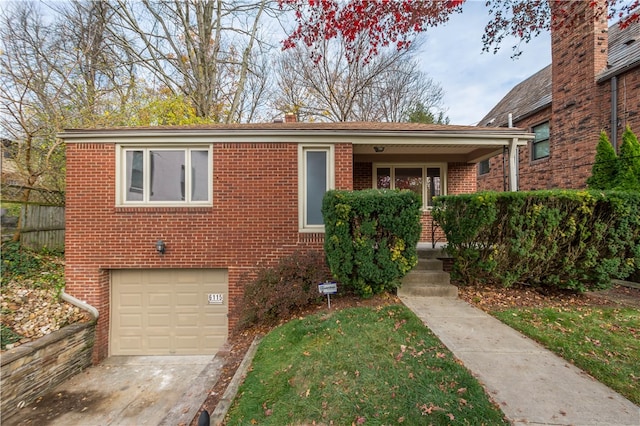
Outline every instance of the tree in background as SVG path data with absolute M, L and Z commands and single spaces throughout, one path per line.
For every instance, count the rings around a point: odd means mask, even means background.
M 346 121 L 374 121 L 395 122 L 408 121 L 410 111 L 419 104 L 428 109 L 439 109 L 444 95 L 441 87 L 419 70 L 413 57 L 413 49 L 386 49 L 374 57 L 364 60 L 364 54 L 355 55 L 362 60 L 349 59 L 345 40 L 325 40 L 315 52 L 302 45 L 284 52 L 278 61 L 276 71 L 277 91 L 273 94 L 274 108 L 284 113 L 292 112 L 302 121 L 318 120 L 339 122 Z M 363 38 L 360 42 L 362 53 L 368 48 L 369 42 Z M 315 54 L 317 61 L 308 60 Z
M 608 138 L 606 133 L 602 130 L 596 149 L 595 161 L 592 167 L 592 174 L 587 180 L 587 184 L 589 188 L 603 190 L 612 189 L 616 184 L 618 168 L 618 160 L 615 151 Z
M 407 122 L 414 123 L 437 124 L 449 124 L 449 118 L 445 116 L 445 114 L 442 110 L 438 113 L 437 117 L 427 108 L 421 103 L 417 103 L 409 112 Z
M 186 0 L 142 1 L 114 0 L 109 3 L 116 18 L 117 25 L 112 26 L 113 33 L 118 37 L 119 43 L 150 76 L 175 96 L 182 96 L 192 104 L 198 117 L 215 122 L 231 122 L 236 117 L 253 63 L 255 46 L 261 43 L 259 30 L 262 17 L 271 2 L 264 0 L 257 0 L 253 2 L 225 2 L 217 0 Z
M 640 191 L 640 144 L 636 136 L 628 125 L 622 135 L 622 143 L 620 147 L 620 153 L 618 157 L 618 172 L 616 181 L 618 189 L 634 191 Z
M 616 154 L 604 131 L 601 133 L 599 142 L 596 149 L 596 155 L 594 164 L 592 168 L 592 175 L 588 178 L 587 183 L 590 189 L 607 190 L 613 189 L 631 191 L 640 191 L 640 144 L 637 138 L 628 125 L 622 135 L 622 143 L 620 147 L 620 155 Z
M 324 39 L 342 38 L 346 40 L 348 50 L 356 56 L 357 41 L 363 34 L 372 42 L 364 54 L 366 59 L 375 56 L 381 48 L 392 45 L 399 49 L 407 48 L 416 34 L 446 22 L 452 14 L 462 12 L 463 0 L 394 0 L 352 0 L 348 1 L 326 0 L 319 1 L 301 0 L 279 0 L 281 7 L 294 9 L 296 27 L 282 45 L 287 49 L 301 44 L 317 47 Z M 484 51 L 497 51 L 504 38 L 511 37 L 527 42 L 544 31 L 554 28 L 569 27 L 574 24 L 584 1 L 554 1 L 558 6 L 553 16 L 547 0 L 486 0 L 489 18 L 483 37 Z M 620 17 L 622 27 L 640 21 L 640 0 L 589 1 L 590 6 L 596 15 L 609 18 Z M 514 57 L 519 54 L 519 43 L 514 46 Z

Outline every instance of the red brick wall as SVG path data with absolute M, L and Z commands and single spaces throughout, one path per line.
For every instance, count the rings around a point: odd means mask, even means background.
M 604 124 L 600 119 L 600 110 L 597 103 L 599 90 L 595 80 L 597 75 L 606 68 L 608 50 L 607 23 L 606 16 L 594 17 L 595 10 L 586 2 L 579 2 L 580 7 L 584 10 L 584 19 L 578 18 L 569 36 L 563 31 L 552 31 L 552 79 L 553 83 L 552 106 L 553 141 L 550 146 L 550 161 L 553 165 L 553 172 L 549 177 L 555 188 L 584 188 L 590 173 L 600 130 Z M 554 3 L 554 7 L 560 7 Z
M 67 148 L 66 250 L 66 292 L 98 308 L 100 315 L 97 326 L 93 361 L 97 362 L 108 355 L 110 270 L 130 268 L 224 268 L 229 270 L 229 327 L 233 328 L 238 320 L 233 315 L 242 290 L 238 284 L 239 276 L 259 265 L 267 265 L 299 248 L 322 249 L 323 235 L 298 233 L 298 148 L 296 144 L 216 144 L 213 150 L 213 206 L 193 208 L 157 207 L 145 208 L 115 207 L 115 145 L 68 143 Z M 352 152 L 350 144 L 337 144 L 335 148 L 335 181 L 337 189 L 352 189 Z M 154 245 L 159 238 L 166 242 L 167 250 L 164 256 L 157 255 Z
M 554 187 L 552 182 L 548 177 L 550 171 L 555 165 L 549 161 L 549 157 L 532 161 L 532 142 L 530 141 L 527 145 L 519 148 L 519 190 L 526 190 L 549 189 Z M 478 175 L 478 190 L 482 191 L 486 190 L 503 191 L 506 183 L 506 190 L 509 191 L 509 167 L 508 154 L 506 158 L 504 171 L 503 175 L 503 155 L 501 154 L 490 159 L 490 169 L 489 173 L 482 175 Z M 531 132 L 533 127 L 550 120 L 551 114 L 551 107 L 542 110 L 520 121 L 514 123 L 515 127 L 526 129 Z M 550 145 L 552 145 L 554 140 L 553 131 L 553 123 L 550 123 Z M 507 176 L 505 181 L 504 179 L 505 174 Z
M 619 148 L 622 143 L 622 134 L 628 124 L 636 135 L 640 137 L 640 67 L 637 67 L 617 76 L 617 147 Z M 600 94 L 600 99 L 599 99 L 602 127 L 607 133 L 611 141 L 611 80 L 599 84 Z
M 579 6 L 583 8 L 587 18 L 577 22 L 570 33 L 560 31 L 552 33 L 552 75 L 553 81 L 552 106 L 522 121 L 514 123 L 515 127 L 529 128 L 550 119 L 550 156 L 546 159 L 531 161 L 530 147 L 520 150 L 519 186 L 521 190 L 560 188 L 584 188 L 590 175 L 600 131 L 604 129 L 611 138 L 611 79 L 597 84 L 596 77 L 606 69 L 608 41 L 607 22 L 604 18 L 593 19 L 593 8 L 589 8 L 589 2 L 580 2 Z M 640 133 L 640 67 L 635 67 L 618 76 L 617 107 L 618 112 L 617 147 L 621 145 L 621 137 L 626 125 L 630 125 L 636 134 Z M 490 159 L 490 173 L 478 177 L 478 189 L 502 191 L 502 155 Z

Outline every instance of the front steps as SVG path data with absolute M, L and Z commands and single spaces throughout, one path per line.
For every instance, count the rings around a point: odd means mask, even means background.
M 415 296 L 426 297 L 446 297 L 455 298 L 459 295 L 457 287 L 451 284 L 449 273 L 443 271 L 443 262 L 436 257 L 443 255 L 442 249 L 418 248 L 418 263 L 415 268 L 406 275 L 402 281 L 402 285 L 397 292 L 398 296 L 407 297 Z

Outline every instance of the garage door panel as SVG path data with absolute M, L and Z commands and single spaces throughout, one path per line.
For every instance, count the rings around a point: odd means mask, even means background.
M 147 315 L 147 319 L 148 319 L 147 323 L 148 327 L 158 327 L 169 328 L 171 325 L 171 321 L 170 314 L 166 312 L 161 313 L 152 313 Z
M 143 326 L 143 316 L 140 314 L 120 314 L 120 323 L 123 328 L 139 328 Z
M 124 294 L 120 294 L 119 301 L 119 305 L 123 308 L 130 307 L 134 307 L 142 305 L 143 295 L 140 293 L 126 293 Z
M 213 354 L 226 340 L 228 331 L 227 306 L 226 301 L 228 293 L 227 274 L 225 270 L 186 270 L 124 270 L 112 271 L 112 289 L 110 345 L 111 355 Z M 209 294 L 223 294 L 224 304 L 209 304 Z
M 193 292 L 188 293 L 182 293 L 178 294 L 175 302 L 177 307 L 185 308 L 189 308 L 203 305 L 202 301 L 206 300 L 206 296 Z

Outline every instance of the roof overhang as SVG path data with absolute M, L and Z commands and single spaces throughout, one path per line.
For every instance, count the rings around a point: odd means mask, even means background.
M 218 143 L 267 143 L 352 144 L 354 155 L 398 156 L 403 155 L 426 155 L 439 158 L 443 161 L 475 163 L 503 152 L 505 147 L 516 145 L 524 145 L 535 136 L 522 129 L 510 128 L 482 128 L 469 126 L 415 125 L 404 123 L 361 123 L 296 123 L 292 126 L 268 123 L 261 125 L 241 125 L 198 127 L 120 128 L 110 129 L 77 129 L 67 130 L 57 135 L 68 143 L 110 143 L 140 145 L 153 145 L 189 143 L 213 144 Z

